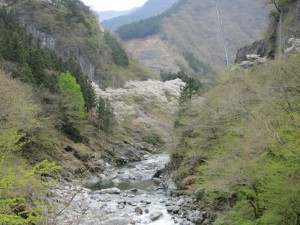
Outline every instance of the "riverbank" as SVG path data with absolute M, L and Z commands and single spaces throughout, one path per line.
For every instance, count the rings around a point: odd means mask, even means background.
M 186 225 L 192 225 L 200 221 L 205 222 L 206 214 L 195 210 L 190 210 L 191 206 L 196 205 L 197 198 L 193 195 L 177 196 L 168 195 L 164 184 L 160 178 L 152 178 L 156 171 L 161 170 L 170 158 L 165 154 L 146 155 L 144 160 L 129 163 L 120 167 L 115 167 L 107 165 L 106 171 L 111 174 L 110 179 L 100 179 L 92 184 L 85 181 L 78 181 L 70 183 L 64 181 L 52 188 L 51 205 L 56 208 L 56 212 L 49 220 L 49 224 L 79 224 L 86 225 L 90 224 L 113 225 L 125 225 L 129 224 L 142 225 L 150 224 L 155 225 L 171 225 L 175 224 Z

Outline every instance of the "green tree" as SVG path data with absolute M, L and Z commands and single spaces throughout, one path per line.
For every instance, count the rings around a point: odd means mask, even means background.
M 114 63 L 116 64 L 124 67 L 128 67 L 129 65 L 129 60 L 126 52 L 122 47 L 109 32 L 105 32 L 104 36 L 106 44 L 110 47 L 112 51 L 112 55 Z
M 108 133 L 111 129 L 112 125 L 114 121 L 114 112 L 113 108 L 110 103 L 108 99 L 105 99 L 100 96 L 98 102 L 96 110 L 96 112 L 99 122 L 99 128 L 103 130 Z
M 77 83 L 80 85 L 81 91 L 82 91 L 85 103 L 85 106 L 88 112 L 96 105 L 96 95 L 93 87 L 90 80 L 85 76 L 83 74 L 80 65 L 73 60 L 69 60 L 64 63 L 64 68 L 69 71 L 75 78 Z
M 197 58 L 195 57 L 193 53 L 189 51 L 185 51 L 183 54 L 184 58 L 185 58 L 189 65 L 196 73 L 201 72 L 201 74 L 205 75 L 211 71 L 212 70 L 209 64 L 206 64 L 202 62 Z
M 62 119 L 63 123 L 61 127 L 63 131 L 67 134 L 75 141 L 81 141 L 79 129 L 79 125 L 85 122 L 87 116 L 83 95 L 81 91 L 80 85 L 76 83 L 76 79 L 71 75 L 69 71 L 65 72 L 67 73 L 62 73 L 59 78 L 59 84 L 60 92 L 63 98 L 61 106 L 62 114 Z
M 49 187 L 50 183 L 42 181 L 41 176 L 49 175 L 53 176 L 55 172 L 61 168 L 45 160 L 33 167 L 29 166 L 24 159 L 21 158 L 19 153 L 25 143 L 21 141 L 23 135 L 18 133 L 15 129 L 12 129 L 6 133 L 5 131 L 0 132 L 0 224 L 9 224 L 13 225 L 26 224 L 44 224 L 46 218 L 44 216 L 47 209 L 47 202 L 45 198 L 46 189 Z
M 189 77 L 186 82 L 186 85 L 181 89 L 181 93 L 180 100 L 181 103 L 186 102 L 191 100 L 193 96 L 198 95 L 200 94 L 201 86 L 201 85 L 200 81 L 196 80 L 195 78 Z
M 45 81 L 45 75 L 43 70 L 44 66 L 44 62 L 39 50 L 36 48 L 32 46 L 28 51 L 27 60 L 26 58 L 27 63 L 31 69 L 35 84 L 40 85 L 42 85 Z

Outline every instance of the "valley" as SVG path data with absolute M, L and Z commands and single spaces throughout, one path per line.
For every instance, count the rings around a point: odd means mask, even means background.
M 283 224 L 298 225 L 300 221 L 300 132 L 300 28 L 300 0 L 273 0 L 269 2 L 236 0 L 232 1 L 168 0 L 160 7 L 156 0 L 150 0 L 141 8 L 133 10 L 132 14 L 149 10 L 150 14 L 132 23 L 122 24 L 114 32 L 104 29 L 96 14 L 80 0 L 28 0 L 0 0 L 0 224 L 7 225 L 57 224 L 150 225 L 279 225 Z M 230 63 L 226 69 L 220 30 L 220 25 L 224 35 Z M 215 15 L 218 6 L 221 22 Z

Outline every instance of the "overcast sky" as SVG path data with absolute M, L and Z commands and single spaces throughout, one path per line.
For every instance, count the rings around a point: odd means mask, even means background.
M 92 9 L 96 11 L 105 11 L 114 10 L 119 11 L 131 9 L 135 7 L 139 7 L 143 5 L 147 0 L 82 0 L 87 6 L 91 6 Z

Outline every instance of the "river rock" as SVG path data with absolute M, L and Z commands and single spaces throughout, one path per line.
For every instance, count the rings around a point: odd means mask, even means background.
M 179 206 L 182 206 L 184 203 L 186 201 L 182 198 L 178 200 L 176 204 Z
M 131 218 L 125 217 L 119 217 L 115 218 L 116 217 L 112 218 L 111 218 L 105 221 L 101 222 L 101 225 L 120 225 L 135 224 L 135 223 Z
M 129 179 L 138 180 L 142 178 L 142 175 L 138 173 L 130 173 L 129 175 Z
M 117 178 L 116 178 L 112 180 L 112 183 L 116 186 L 117 186 L 123 182 L 119 179 Z
M 95 193 L 104 194 L 121 194 L 121 190 L 115 187 L 114 188 L 104 189 L 100 189 L 102 190 L 95 191 Z
M 158 168 L 152 177 L 152 179 L 155 178 L 160 178 L 163 173 L 165 169 L 164 165 L 163 167 Z
M 139 207 L 136 207 L 135 210 L 136 213 L 140 215 L 143 214 L 143 210 Z
M 156 221 L 157 220 L 162 216 L 162 212 L 153 212 L 150 214 L 150 218 L 152 221 Z
M 194 223 L 198 224 L 202 223 L 203 219 L 204 221 L 203 214 L 203 213 L 197 210 L 198 211 L 189 212 L 189 214 L 187 218 L 187 219 Z
M 175 205 L 176 206 L 168 206 L 167 208 L 167 212 L 172 213 L 178 213 L 180 209 L 180 207 Z
M 125 207 L 125 205 L 124 204 L 120 204 L 116 207 L 119 209 L 124 209 Z
M 134 193 L 138 191 L 138 189 L 134 188 L 133 189 L 129 189 L 128 191 L 133 192 L 134 192 Z
M 142 200 L 139 202 L 147 204 L 151 204 L 151 201 L 147 200 Z

